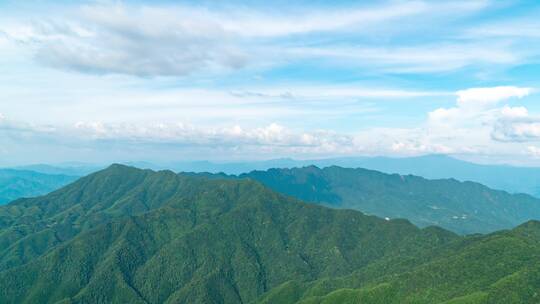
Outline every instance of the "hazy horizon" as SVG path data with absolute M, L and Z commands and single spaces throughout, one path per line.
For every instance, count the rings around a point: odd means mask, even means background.
M 293 164 L 304 163 L 308 166 L 310 162 L 327 162 L 331 165 L 335 165 L 340 166 L 339 162 L 349 160 L 364 160 L 389 159 L 393 160 L 434 159 L 450 159 L 462 162 L 476 165 L 493 166 L 504 166 L 516 168 L 521 168 L 540 169 L 540 166 L 525 164 L 519 164 L 501 161 L 495 162 L 472 160 L 444 154 L 424 154 L 426 155 L 406 156 L 389 156 L 365 155 L 337 157 L 307 158 L 297 158 L 289 157 L 261 159 L 188 159 L 166 160 L 153 159 L 141 160 L 117 160 L 88 162 L 82 161 L 44 162 L 33 162 L 14 164 L 0 165 L 0 169 L 5 168 L 11 168 L 15 169 L 20 168 L 29 168 L 37 166 L 47 166 L 63 168 L 76 167 L 106 167 L 113 164 L 124 164 L 139 167 L 146 165 L 156 166 L 165 169 L 169 166 L 184 164 L 204 164 L 204 163 L 216 165 L 238 165 L 261 164 L 266 163 L 271 164 L 278 164 L 275 168 L 284 167 L 278 165 L 281 163 L 291 163 Z

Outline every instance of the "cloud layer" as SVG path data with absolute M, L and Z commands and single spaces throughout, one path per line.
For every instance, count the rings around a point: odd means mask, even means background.
M 500 4 L 494 1 L 420 1 L 390 1 L 369 4 L 314 2 L 266 4 L 250 1 L 183 3 L 139 1 L 70 1 L 54 7 L 33 1 L 31 5 L 20 2 L 0 3 L 0 113 L 0 137 L 4 159 L 23 162 L 53 159 L 73 159 L 176 158 L 271 158 L 284 156 L 307 157 L 370 155 L 414 155 L 430 153 L 445 153 L 475 157 L 487 156 L 512 161 L 519 158 L 525 162 L 537 156 L 540 137 L 540 117 L 536 101 L 537 60 L 540 53 L 540 36 L 536 35 L 538 6 L 523 10 L 519 3 Z
M 33 45 L 37 60 L 51 67 L 100 74 L 124 74 L 140 76 L 183 76 L 195 73 L 224 73 L 248 67 L 277 66 L 293 61 L 318 60 L 361 67 L 380 72 L 403 73 L 424 73 L 450 71 L 473 65 L 479 66 L 492 64 L 503 65 L 519 63 L 526 54 L 507 41 L 486 41 L 475 39 L 452 39 L 406 45 L 389 45 L 385 42 L 390 38 L 401 39 L 412 32 L 425 32 L 423 25 L 410 21 L 414 18 L 430 21 L 435 28 L 457 18 L 464 18 L 487 7 L 488 1 L 455 1 L 451 3 L 414 1 L 410 2 L 392 2 L 375 6 L 356 6 L 344 8 L 314 7 L 287 9 L 276 11 L 260 8 L 233 7 L 207 8 L 184 5 L 130 5 L 121 3 L 88 5 L 68 11 L 69 17 L 53 19 L 35 19 L 30 22 L 0 26 L 0 31 L 11 40 Z M 396 30 L 403 22 L 410 26 L 401 33 Z M 460 11 L 459 15 L 449 15 L 447 11 Z
M 82 121 L 62 127 L 55 127 L 48 125 L 37 125 L 9 120 L 4 116 L 0 116 L 0 127 L 5 138 L 32 141 L 37 138 L 44 139 L 55 144 L 92 149 L 99 149 L 115 147 L 150 147 L 154 154 L 161 149 L 173 151 L 186 146 L 191 152 L 199 151 L 203 154 L 224 153 L 243 155 L 250 153 L 258 153 L 257 157 L 296 156 L 311 157 L 365 155 L 373 155 L 382 154 L 400 156 L 438 153 L 462 155 L 484 154 L 488 155 L 492 153 L 493 142 L 514 142 L 518 145 L 511 147 L 513 153 L 524 155 L 537 155 L 538 149 L 533 145 L 522 145 L 523 142 L 540 141 L 540 121 L 529 115 L 525 107 L 507 105 L 511 101 L 525 97 L 533 91 L 528 88 L 505 86 L 506 87 L 474 88 L 456 92 L 455 107 L 435 109 L 429 113 L 423 126 L 416 128 L 369 128 L 355 132 L 338 132 L 322 129 L 307 131 L 274 123 L 262 126 L 244 127 L 238 125 L 204 126 L 183 122 L 135 122 L 112 123 L 96 121 Z

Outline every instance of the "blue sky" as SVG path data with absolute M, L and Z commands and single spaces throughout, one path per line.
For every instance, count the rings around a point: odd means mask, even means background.
M 540 109 L 537 90 L 540 73 L 540 5 L 535 1 L 484 1 L 271 1 L 0 1 L 0 165 L 70 161 L 108 162 L 137 160 L 164 161 L 194 159 L 226 160 L 265 159 L 282 157 L 311 158 L 364 155 L 404 156 L 441 153 L 480 162 L 540 165 Z

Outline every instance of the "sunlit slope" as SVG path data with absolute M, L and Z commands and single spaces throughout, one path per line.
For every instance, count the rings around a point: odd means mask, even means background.
M 331 209 L 301 202 L 278 194 L 253 181 L 245 180 L 211 180 L 182 176 L 167 171 L 155 172 L 116 165 L 84 178 L 47 196 L 17 201 L 0 209 L 0 286 L 0 301 L 4 303 L 63 303 L 246 303 L 255 301 L 266 292 L 290 280 L 310 281 L 325 277 L 337 277 L 349 274 L 390 256 L 415 256 L 423 251 L 457 239 L 457 235 L 438 229 L 421 230 L 404 220 L 388 221 L 353 211 Z
M 354 209 L 381 217 L 398 218 L 405 218 L 422 227 L 436 225 L 460 233 L 482 233 L 511 228 L 531 219 L 540 219 L 540 199 L 523 194 L 512 194 L 502 191 L 494 190 L 477 183 L 469 182 L 462 182 L 452 179 L 429 180 L 424 178 L 410 175 L 387 174 L 376 171 L 363 169 L 351 169 L 334 166 L 321 169 L 311 166 L 302 168 L 286 169 L 272 169 L 265 171 L 254 171 L 241 177 L 254 179 L 279 192 L 290 195 L 305 201 L 314 202 L 333 207 Z

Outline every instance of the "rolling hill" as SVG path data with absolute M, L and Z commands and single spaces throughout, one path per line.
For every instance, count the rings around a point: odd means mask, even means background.
M 529 222 L 510 231 L 463 237 L 437 227 L 419 228 L 402 219 L 385 220 L 353 210 L 333 209 L 306 203 L 278 193 L 251 179 L 221 179 L 137 169 L 119 165 L 113 165 L 45 196 L 18 200 L 0 208 L 0 302 L 5 303 L 358 303 L 444 303 L 484 303 L 493 297 L 506 303 L 533 303 L 540 286 L 536 268 L 540 246 L 540 223 Z

